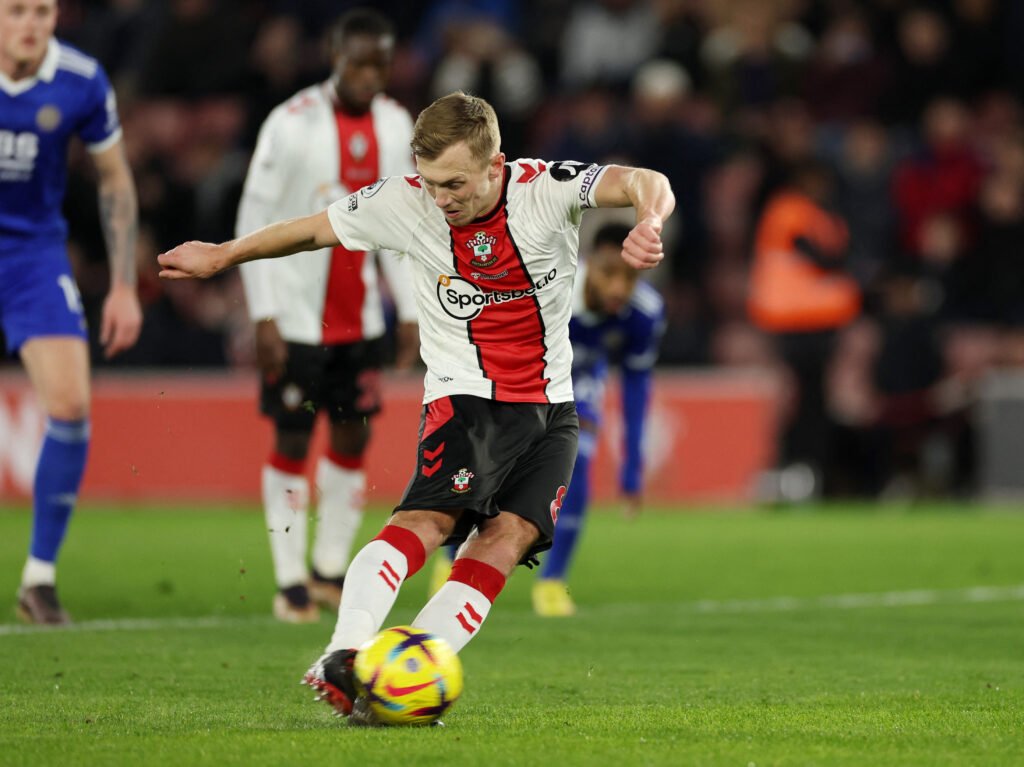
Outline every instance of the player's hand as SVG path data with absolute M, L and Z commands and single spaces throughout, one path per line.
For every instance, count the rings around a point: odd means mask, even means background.
M 282 338 L 275 320 L 267 319 L 257 323 L 255 332 L 256 362 L 263 378 L 272 383 L 283 375 L 288 356 L 288 350 L 286 342 Z
M 659 218 L 651 217 L 638 222 L 630 232 L 623 244 L 622 253 L 623 260 L 632 267 L 638 269 L 651 269 L 658 265 L 664 258 L 663 246 L 661 238 L 662 222 Z
M 396 329 L 396 354 L 394 367 L 398 371 L 407 371 L 413 368 L 419 357 L 419 341 L 418 324 L 414 322 L 399 322 Z
M 208 278 L 222 271 L 227 265 L 223 245 L 196 241 L 189 241 L 159 255 L 157 259 L 162 268 L 158 275 L 162 278 L 171 279 L 198 278 L 203 279 Z
M 639 516 L 642 510 L 642 499 L 639 493 L 626 493 L 624 499 L 623 507 L 622 509 L 624 518 L 632 520 Z
M 142 323 L 142 313 L 135 287 L 120 284 L 112 287 L 104 301 L 101 318 L 100 341 L 104 349 L 104 357 L 109 359 L 134 345 L 140 334 Z

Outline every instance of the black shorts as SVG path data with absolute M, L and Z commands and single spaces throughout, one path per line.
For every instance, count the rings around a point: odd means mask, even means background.
M 416 470 L 396 510 L 465 510 L 447 544 L 458 544 L 465 540 L 475 527 L 502 511 L 513 513 L 533 523 L 541 534 L 523 561 L 551 547 L 556 519 L 572 473 L 577 453 L 578 421 L 573 402 L 553 404 L 505 403 L 467 395 L 454 395 L 431 402 L 423 408 Z
M 355 343 L 329 346 L 287 343 L 288 357 L 284 374 L 272 382 L 264 379 L 261 386 L 260 412 L 271 418 L 280 430 L 308 431 L 312 429 L 317 412 L 324 410 L 332 423 L 364 419 L 380 411 L 380 339 Z

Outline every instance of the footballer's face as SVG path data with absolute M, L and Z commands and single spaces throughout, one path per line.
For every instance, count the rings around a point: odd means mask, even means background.
M 631 298 L 636 285 L 638 272 L 623 261 L 621 257 L 621 248 L 610 244 L 602 244 L 590 255 L 586 274 L 585 297 L 587 306 L 590 310 L 609 315 L 617 315 L 625 308 Z
M 0 70 L 18 79 L 33 75 L 45 55 L 49 41 L 54 33 L 57 17 L 57 0 L 0 0 Z
M 450 225 L 462 226 L 491 211 L 500 200 L 504 174 L 505 155 L 499 152 L 484 164 L 474 156 L 466 143 L 461 141 L 446 149 L 440 156 L 433 160 L 417 157 L 416 162 L 418 172 L 430 194 Z
M 385 89 L 389 78 L 393 56 L 394 40 L 390 35 L 353 34 L 344 39 L 332 60 L 334 85 L 341 105 L 350 112 L 366 113 L 374 97 Z

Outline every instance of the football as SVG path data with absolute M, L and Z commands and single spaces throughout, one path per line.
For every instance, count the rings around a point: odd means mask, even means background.
M 455 702 L 463 688 L 462 666 L 458 657 L 446 641 L 430 633 L 406 625 L 385 629 L 359 649 L 354 662 L 355 676 L 373 711 L 383 723 L 393 725 L 424 725 L 433 723 Z

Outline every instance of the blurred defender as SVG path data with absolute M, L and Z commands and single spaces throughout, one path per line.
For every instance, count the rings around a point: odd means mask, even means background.
M 111 286 L 102 310 L 100 339 L 108 358 L 134 345 L 141 327 L 141 312 L 135 289 L 136 190 L 121 144 L 121 131 L 113 90 L 97 61 L 55 39 L 57 0 L 0 0 L 0 317 L 9 353 L 19 355 L 46 415 L 46 431 L 34 481 L 32 541 L 19 588 L 17 610 L 22 620 L 44 624 L 63 624 L 69 620 L 57 597 L 55 565 L 84 471 L 89 443 L 89 358 L 84 313 L 65 249 L 67 226 L 60 212 L 66 185 L 66 160 L 69 140 L 76 134 L 88 147 L 98 175 L 100 214 L 110 265 Z
M 624 426 L 624 458 L 619 479 L 628 517 L 640 512 L 642 477 L 642 444 L 644 424 L 651 387 L 651 374 L 664 328 L 664 302 L 656 290 L 638 279 L 638 272 L 624 263 L 620 256 L 622 245 L 629 233 L 629 227 L 611 223 L 597 231 L 592 252 L 578 270 L 573 298 L 573 314 L 568 328 L 573 349 L 572 379 L 580 432 L 577 456 L 572 476 L 560 513 L 554 539 L 533 589 L 533 602 L 536 613 L 547 618 L 572 615 L 576 609 L 566 587 L 566 577 L 577 542 L 589 496 L 590 464 L 595 451 L 610 360 L 621 366 L 622 411 Z
M 377 261 L 382 265 L 397 306 L 399 321 L 398 365 L 407 367 L 414 362 L 418 344 L 409 266 L 392 252 L 350 251 L 339 245 L 295 260 L 245 263 L 242 273 L 250 315 L 256 326 L 257 363 L 262 377 L 261 409 L 275 424 L 274 451 L 263 468 L 262 491 L 278 590 L 273 607 L 275 616 L 290 623 L 318 620 L 317 603 L 336 611 L 352 542 L 361 521 L 365 480 L 363 456 L 370 434 L 369 419 L 379 411 L 380 344 L 385 328 L 377 277 Z M 331 31 L 333 76 L 324 83 L 304 89 L 272 111 L 261 130 L 238 213 L 237 234 L 243 236 L 280 218 L 309 215 L 381 177 L 413 173 L 410 148 L 413 121 L 404 108 L 382 95 L 391 67 L 395 35 L 389 22 L 371 10 L 356 10 L 342 16 Z M 326 412 L 330 423 L 330 448 L 317 467 L 318 523 L 311 578 L 306 562 L 308 484 L 304 468 L 317 411 Z
M 477 634 L 514 568 L 549 547 L 575 459 L 578 425 L 573 399 L 568 328 L 581 218 L 588 207 L 635 207 L 637 222 L 622 245 L 622 258 L 634 268 L 653 268 L 664 258 L 660 231 L 675 203 L 666 177 L 645 169 L 523 159 L 506 163 L 494 109 L 484 100 L 457 92 L 433 102 L 417 117 L 412 145 L 418 176 L 384 178 L 315 215 L 276 223 L 245 237 L 219 245 L 191 241 L 158 256 L 164 278 L 207 277 L 238 263 L 344 244 L 351 249 L 390 248 L 410 254 L 427 371 L 417 464 L 403 499 L 382 531 L 351 560 L 334 634 L 323 655 L 306 674 L 305 682 L 351 723 L 371 723 L 366 698 L 358 698 L 352 666 L 357 648 L 378 633 L 405 582 L 442 543 L 462 543 L 449 579 L 414 619 L 413 626 L 443 638 L 457 653 Z

